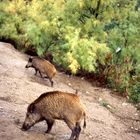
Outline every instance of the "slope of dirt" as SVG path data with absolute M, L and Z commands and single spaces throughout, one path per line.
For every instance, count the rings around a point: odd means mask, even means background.
M 140 140 L 140 121 L 139 112 L 130 104 L 125 101 L 125 99 L 112 94 L 110 90 L 102 88 L 94 87 L 88 82 L 83 79 L 85 78 L 80 78 L 72 76 L 70 77 L 64 74 L 59 72 L 54 79 L 54 88 L 50 87 L 50 84 L 48 80 L 43 80 L 39 76 L 34 76 L 34 69 L 24 69 L 28 59 L 28 56 L 17 51 L 9 44 L 4 43 L 0 42 L 0 140 L 57 140 L 68 140 L 71 132 L 64 122 L 60 121 L 56 121 L 50 134 L 43 133 L 46 131 L 47 125 L 43 122 L 37 124 L 29 130 L 30 131 L 25 132 L 20 129 L 25 117 L 26 111 L 27 106 L 42 93 L 48 91 L 59 90 L 71 92 L 75 93 L 75 89 L 78 89 L 78 93 L 84 103 L 86 107 L 87 113 L 87 128 L 81 132 L 80 139 L 81 140 Z

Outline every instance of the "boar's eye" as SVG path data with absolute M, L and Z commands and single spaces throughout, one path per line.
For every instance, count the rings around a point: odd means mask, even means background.
M 34 103 L 33 103 L 31 104 L 30 104 L 27 110 L 27 112 L 31 113 L 35 113 L 36 112 L 36 108 Z
M 36 112 L 36 108 L 34 104 L 30 104 L 30 106 L 28 108 L 28 112 L 31 113 L 35 113 Z

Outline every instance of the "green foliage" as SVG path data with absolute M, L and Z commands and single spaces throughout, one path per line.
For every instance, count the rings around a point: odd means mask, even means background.
M 117 89 L 118 91 L 122 92 L 126 92 L 130 96 L 130 100 L 135 102 L 135 97 L 139 101 L 136 90 L 134 90 L 133 86 L 134 82 L 135 83 L 137 88 L 137 83 L 139 83 L 138 80 L 133 80 L 133 78 L 135 77 L 139 77 L 138 66 L 139 68 L 140 61 L 139 56 L 140 58 L 140 41 L 138 38 L 140 32 L 139 28 L 140 24 L 137 19 L 138 19 L 140 15 L 138 11 L 135 10 L 136 2 L 137 1 L 117 1 L 118 5 L 114 7 L 116 11 L 115 15 L 116 19 L 111 21 L 111 23 L 107 24 L 106 23 L 105 29 L 107 33 L 108 31 L 108 46 L 112 49 L 113 57 L 110 68 L 108 76 L 108 80 L 112 83 L 112 87 Z M 115 54 L 115 50 L 119 47 L 121 48 L 121 52 Z M 131 75 L 131 71 L 135 71 L 135 75 Z M 133 82 L 133 84 L 132 85 L 132 80 Z M 129 94 L 128 92 L 129 89 Z M 132 96 L 135 95 L 137 96 Z
M 81 39 L 80 34 L 81 30 L 80 29 L 76 29 L 70 26 L 66 26 L 63 32 L 63 39 L 65 43 L 64 43 L 59 46 L 56 47 L 59 49 L 53 48 L 51 48 L 55 50 L 50 50 L 57 54 L 57 64 L 58 63 L 62 62 L 61 64 L 68 68 L 74 73 L 76 73 L 79 68 L 81 68 L 87 71 L 95 71 L 96 65 L 97 65 L 96 62 L 97 58 L 101 63 L 104 63 L 105 55 L 105 54 L 109 52 L 109 48 L 106 47 L 106 44 L 100 43 L 99 43 L 92 38 L 82 37 Z M 63 53 L 58 54 L 58 50 Z M 64 59 L 63 60 L 63 61 L 60 60 Z M 62 50 L 59 50 L 60 49 Z
M 61 0 L 57 1 L 53 0 L 22 0 L 12 1 L 6 0 L 1 2 L 0 3 L 0 40 L 13 41 L 17 49 L 24 51 L 31 50 L 35 50 L 39 56 L 43 56 L 48 51 L 53 53 L 55 63 L 67 69 L 71 70 L 71 72 L 75 74 L 81 69 L 88 72 L 93 72 L 105 79 L 110 87 L 114 88 L 123 93 L 127 93 L 131 98 L 135 100 L 135 94 L 137 95 L 134 85 L 138 87 L 138 82 L 140 70 L 140 41 L 139 37 L 140 33 L 140 23 L 138 19 L 140 19 L 140 7 L 139 0 L 106 0 Z M 121 52 L 116 52 L 117 48 L 121 48 Z
M 137 84 L 132 86 L 130 90 L 130 96 L 129 94 L 130 100 L 131 101 L 135 103 L 136 103 L 140 102 L 140 82 L 138 83 Z

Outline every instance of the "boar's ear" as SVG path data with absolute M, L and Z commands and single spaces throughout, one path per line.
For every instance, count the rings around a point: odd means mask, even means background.
M 29 62 L 32 62 L 33 57 L 31 55 L 29 58 Z
M 36 111 L 36 109 L 35 104 L 30 104 L 30 106 L 28 108 L 28 112 L 33 113 L 37 112 Z

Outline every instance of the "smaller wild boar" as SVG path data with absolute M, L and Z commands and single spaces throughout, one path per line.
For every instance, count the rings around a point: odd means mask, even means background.
M 70 93 L 63 92 L 59 91 L 53 91 L 51 92 L 47 92 L 43 94 L 28 106 L 25 120 L 22 127 L 22 130 L 27 130 L 33 126 L 35 124 L 41 121 L 45 120 L 48 126 L 46 133 L 48 133 L 50 132 L 55 121 L 55 119 L 63 120 L 68 126 L 71 129 L 72 133 L 69 140 L 78 140 L 81 130 L 80 122 L 84 119 L 84 124 L 83 126 L 85 129 L 86 125 L 86 114 L 84 108 L 84 106 L 77 95 Z
M 52 64 L 48 61 L 44 59 L 36 57 L 30 57 L 26 66 L 24 67 L 27 68 L 31 67 L 35 69 L 35 74 L 36 76 L 37 72 L 39 72 L 41 77 L 42 78 L 48 78 L 50 80 L 51 84 L 51 86 L 53 86 L 53 82 L 52 78 L 54 77 L 56 73 L 56 69 L 53 64 Z M 43 75 L 41 74 L 45 74 L 47 76 L 43 77 Z

